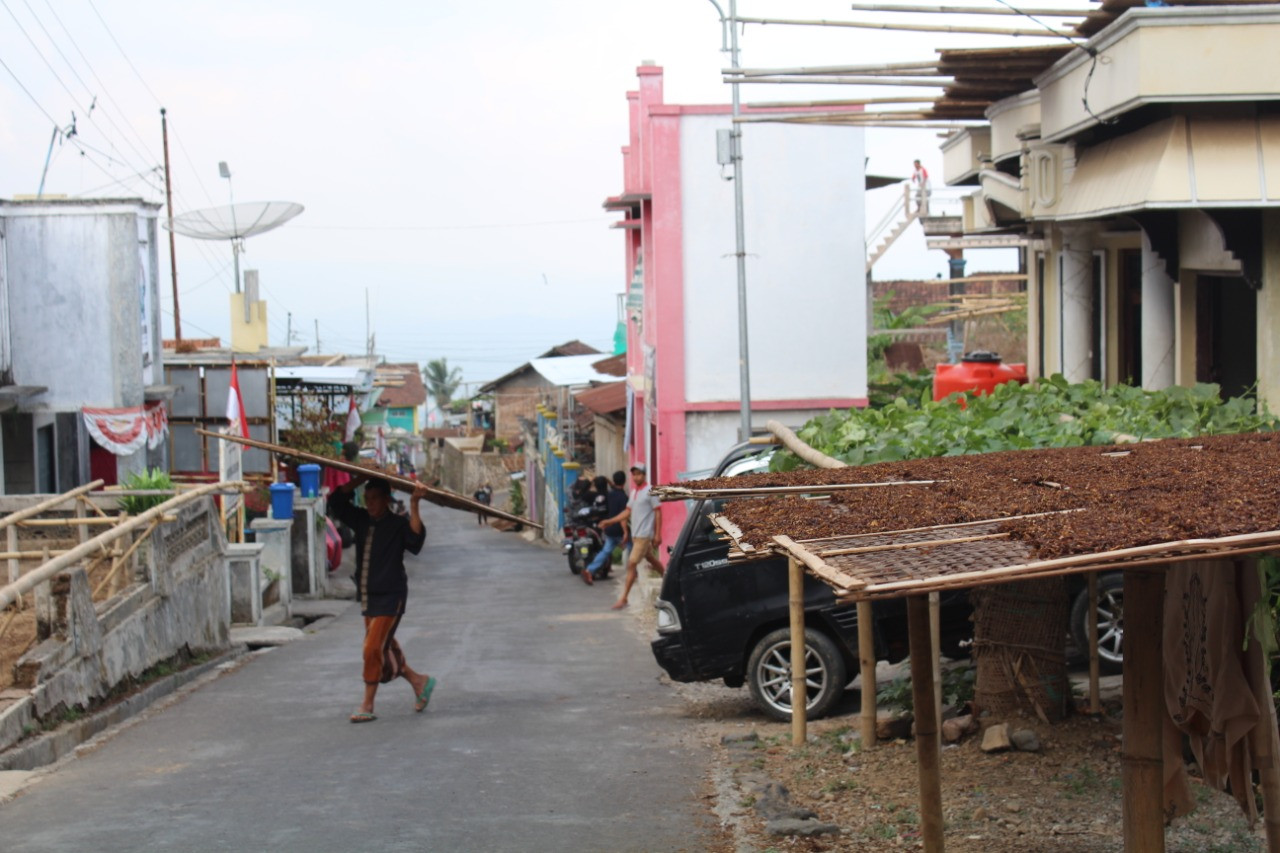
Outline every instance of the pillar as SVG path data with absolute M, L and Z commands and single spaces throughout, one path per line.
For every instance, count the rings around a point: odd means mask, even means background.
M 1087 230 L 1076 228 L 1064 229 L 1063 242 L 1060 254 L 1061 272 L 1060 283 L 1061 372 L 1070 382 L 1082 382 L 1092 377 L 1093 249 Z
M 949 324 L 947 341 L 949 362 L 955 364 L 959 362 L 965 348 L 963 320 L 954 320 Z M 949 279 L 964 279 L 966 260 L 963 256 L 963 250 L 948 250 Z M 949 284 L 949 294 L 953 296 L 962 295 L 966 292 L 966 285 L 964 281 Z
M 1163 259 L 1153 250 L 1147 233 L 1143 230 L 1141 251 L 1142 279 L 1140 340 L 1142 369 L 1141 386 L 1148 390 L 1162 390 L 1174 384 L 1175 324 L 1174 283 L 1168 274 Z

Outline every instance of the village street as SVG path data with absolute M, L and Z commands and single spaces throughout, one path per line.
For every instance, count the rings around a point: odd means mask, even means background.
M 329 626 L 254 659 L 37 782 L 0 810 L 5 851 L 271 850 L 308 851 L 403 850 L 693 850 L 706 848 L 712 825 L 704 815 L 700 795 L 708 753 L 685 737 L 675 697 L 663 686 L 634 613 L 610 613 L 614 582 L 588 589 L 570 575 L 558 551 L 477 524 L 473 515 L 426 506 L 427 543 L 420 557 L 408 559 L 411 599 L 397 635 L 411 665 L 440 678 L 428 711 L 417 715 L 404 681 L 382 687 L 377 698 L 378 721 L 358 726 L 347 721 L 360 696 L 361 617 L 354 604 Z

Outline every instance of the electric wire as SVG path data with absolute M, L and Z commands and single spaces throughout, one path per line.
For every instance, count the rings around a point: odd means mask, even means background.
M 160 99 L 150 87 L 127 54 L 92 0 L 87 0 L 88 4 L 119 51 L 142 85 L 151 95 L 158 105 L 163 105 Z

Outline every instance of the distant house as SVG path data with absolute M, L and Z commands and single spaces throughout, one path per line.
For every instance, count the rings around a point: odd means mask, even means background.
M 417 364 L 384 364 L 378 366 L 374 384 L 381 392 L 375 405 L 386 412 L 386 425 L 391 429 L 402 428 L 411 435 L 417 435 L 424 425 L 421 421 L 420 412 L 427 399 L 427 392 Z
M 552 348 L 534 360 L 526 363 L 481 387 L 478 393 L 493 395 L 493 420 L 495 437 L 513 441 L 521 435 L 520 419 L 535 420 L 537 407 L 541 404 L 555 405 L 559 385 L 534 367 L 536 362 L 561 358 L 594 355 L 601 355 L 597 349 L 577 340 L 573 340 Z

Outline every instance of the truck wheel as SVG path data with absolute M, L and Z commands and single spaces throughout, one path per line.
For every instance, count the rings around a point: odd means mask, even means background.
M 1119 674 L 1123 668 L 1123 574 L 1102 574 L 1098 580 L 1098 609 L 1097 613 L 1100 668 L 1104 673 Z M 1072 639 L 1078 651 L 1088 660 L 1088 593 L 1085 587 L 1077 596 L 1072 608 L 1070 620 Z
M 754 647 L 748 661 L 748 681 L 753 700 L 768 716 L 781 721 L 790 720 L 792 710 L 791 687 L 791 652 L 790 629 L 782 628 L 768 633 Z M 806 627 L 805 634 L 806 651 L 807 713 L 808 719 L 817 719 L 829 712 L 839 698 L 848 680 L 844 661 L 833 641 L 826 634 Z

